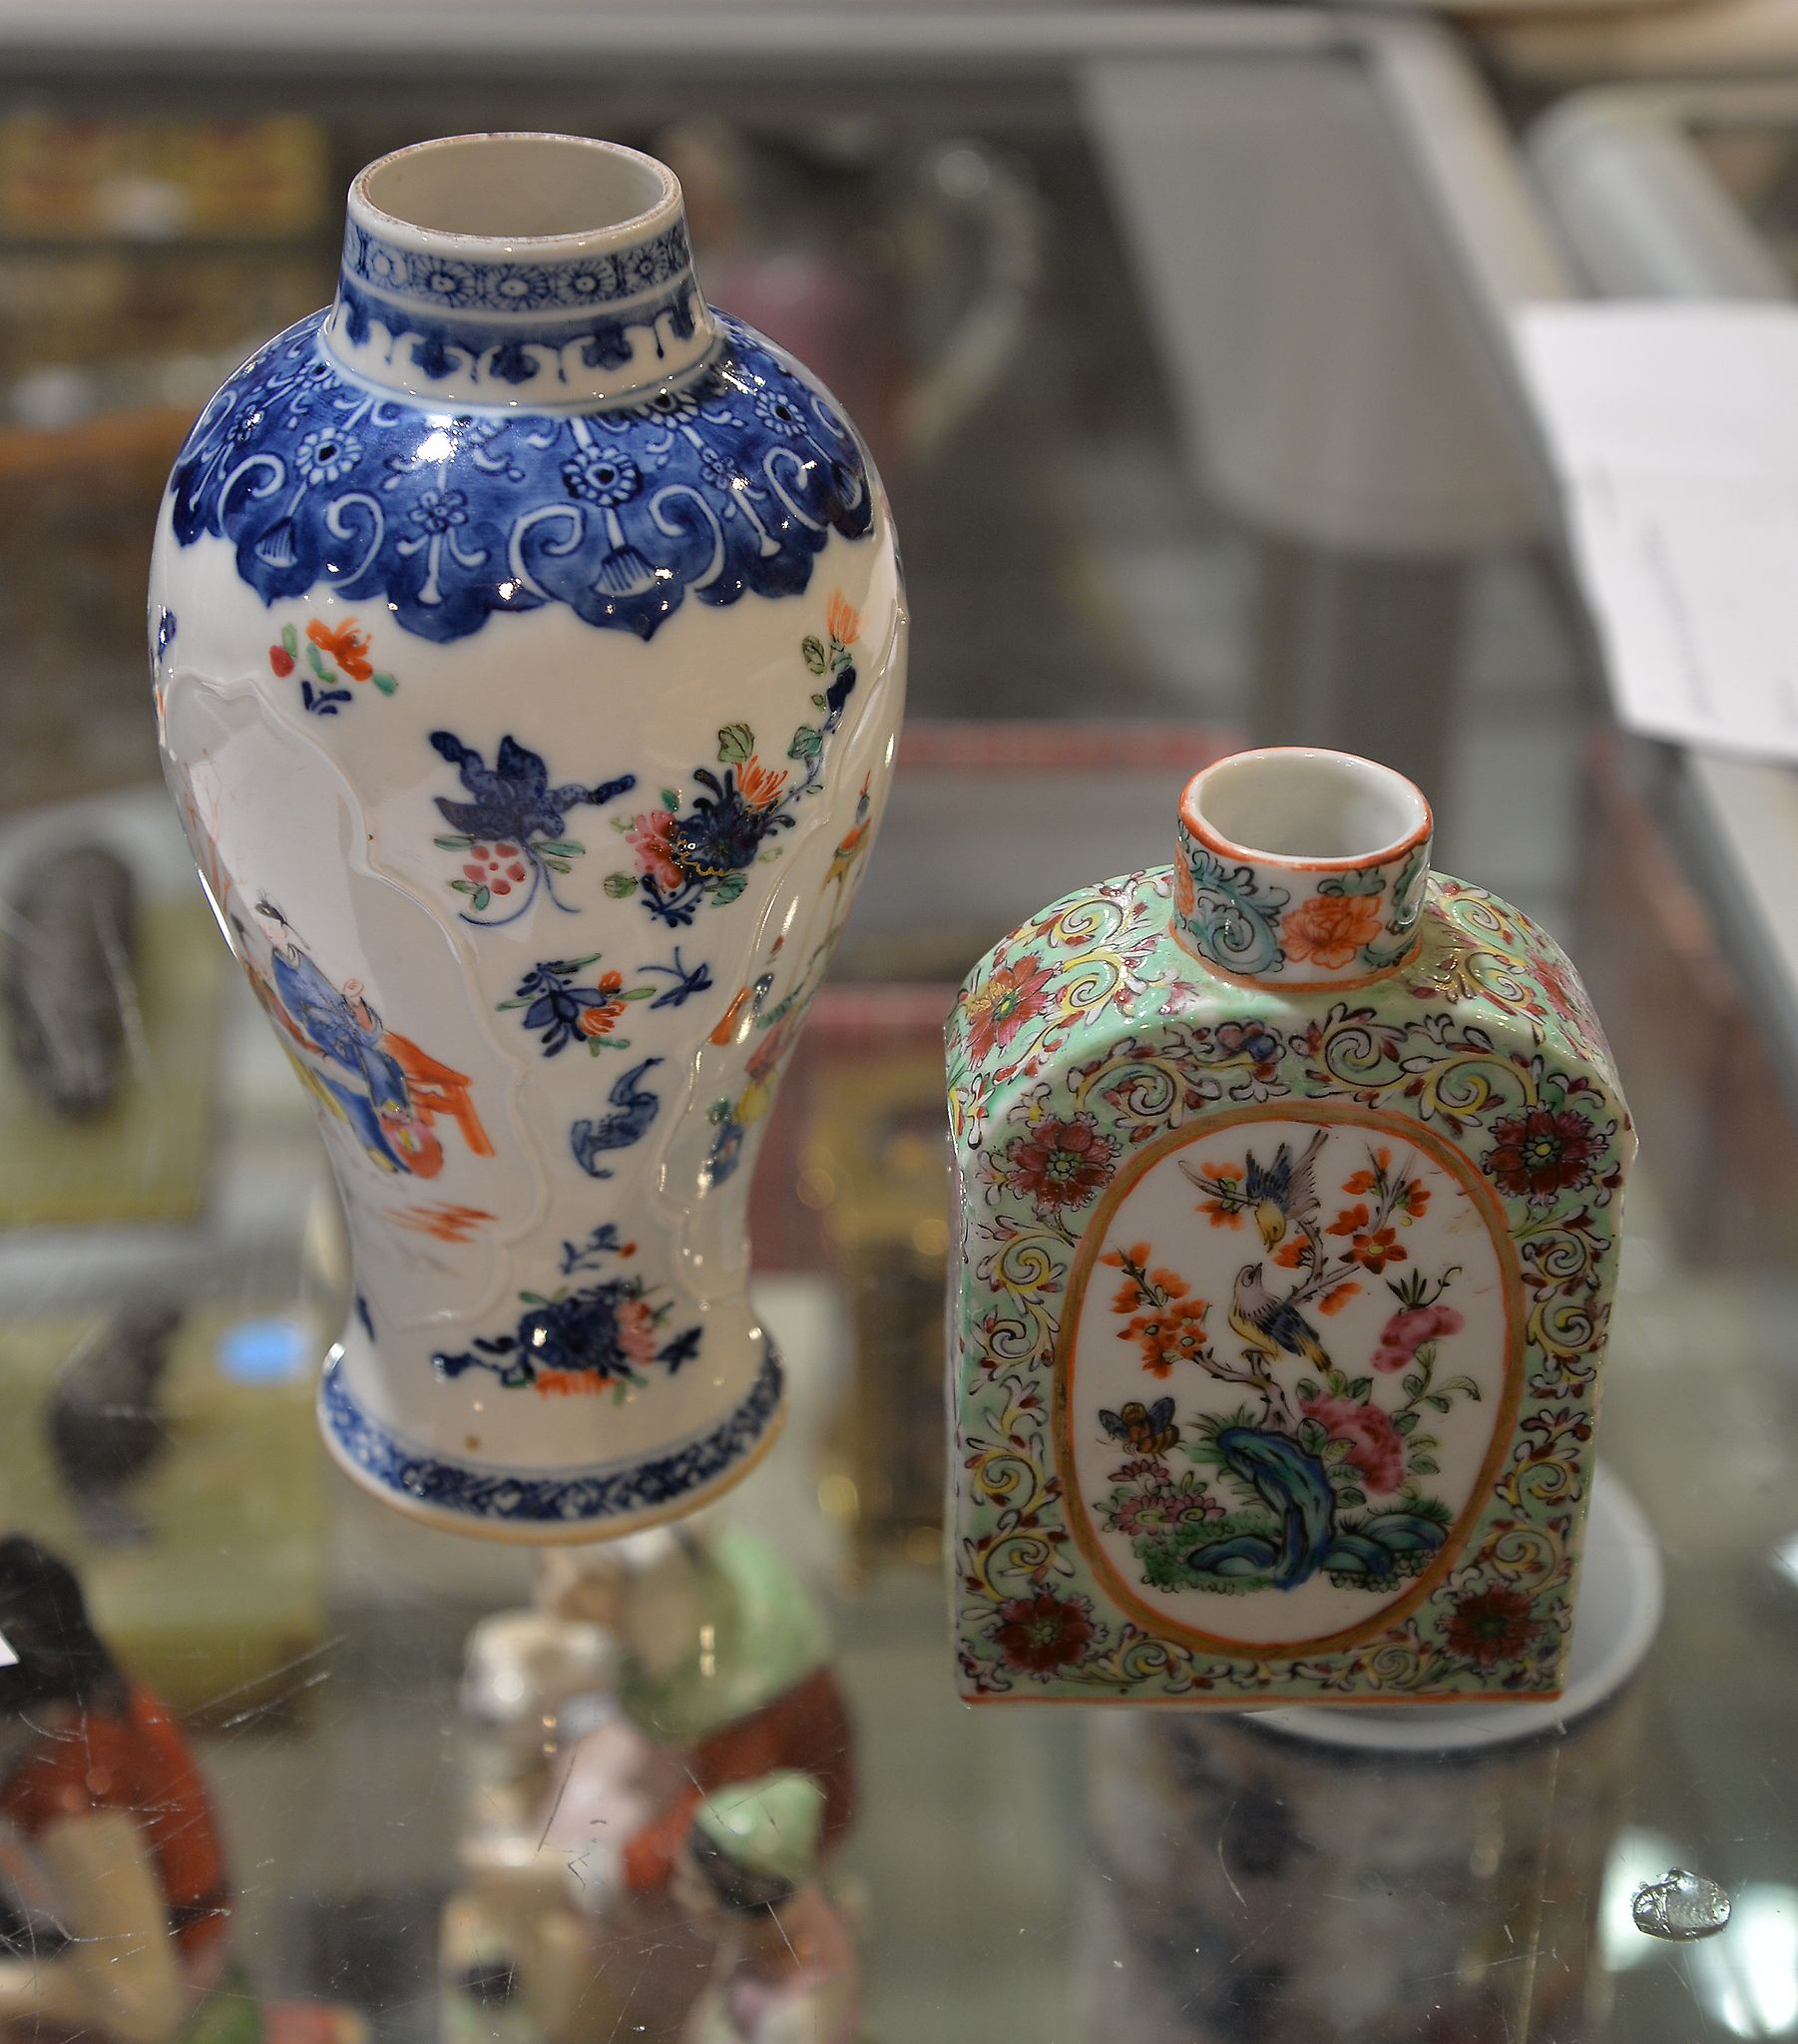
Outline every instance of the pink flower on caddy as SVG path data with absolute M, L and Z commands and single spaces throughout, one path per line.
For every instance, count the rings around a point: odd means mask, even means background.
M 1459 1332 L 1465 1327 L 1465 1316 L 1455 1307 L 1438 1304 L 1405 1307 L 1393 1314 L 1386 1324 L 1371 1358 L 1371 1367 L 1376 1371 L 1395 1372 L 1408 1367 L 1414 1359 L 1418 1348 L 1428 1341 Z
M 1360 1474 L 1370 1495 L 1387 1494 L 1397 1489 L 1404 1478 L 1404 1442 L 1390 1415 L 1377 1405 L 1322 1395 L 1302 1401 L 1300 1408 L 1305 1415 L 1319 1422 L 1332 1438 L 1349 1442 L 1348 1463 Z
M 1225 1515 L 1223 1505 L 1206 1495 L 1167 1489 L 1135 1494 L 1124 1499 L 1116 1509 L 1115 1529 L 1128 1538 L 1190 1522 L 1200 1522 Z

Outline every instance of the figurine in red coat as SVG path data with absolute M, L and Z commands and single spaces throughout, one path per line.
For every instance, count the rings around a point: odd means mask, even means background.
M 207 1789 L 176 1720 L 156 1698 L 128 1681 L 89 1622 L 79 1581 L 66 1564 L 21 1535 L 0 1540 L 0 2027 L 23 2036 L 94 2031 L 119 2044 L 165 2044 L 198 2009 L 224 1970 L 231 1902 L 218 1832 Z

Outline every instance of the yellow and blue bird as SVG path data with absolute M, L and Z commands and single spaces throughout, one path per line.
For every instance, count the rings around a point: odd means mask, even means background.
M 1274 1250 L 1285 1238 L 1291 1225 L 1310 1231 L 1320 1210 L 1315 1183 L 1315 1163 L 1329 1131 L 1318 1128 L 1301 1156 L 1295 1161 L 1290 1143 L 1282 1142 L 1271 1164 L 1263 1168 L 1251 1153 L 1247 1156 L 1243 1198 L 1253 1207 L 1256 1226 L 1267 1249 Z
M 1243 1267 L 1236 1276 L 1228 1310 L 1228 1323 L 1250 1349 L 1277 1363 L 1286 1355 L 1300 1355 L 1319 1369 L 1330 1368 L 1330 1359 L 1315 1331 L 1289 1296 L 1274 1295 L 1265 1285 L 1262 1263 L 1257 1262 Z
M 1270 1251 L 1280 1246 L 1293 1226 L 1307 1236 L 1314 1235 L 1320 1207 L 1315 1181 L 1316 1159 L 1329 1131 L 1317 1128 L 1302 1155 L 1295 1160 L 1291 1144 L 1282 1141 L 1271 1163 L 1263 1166 L 1251 1151 L 1246 1156 L 1244 1177 L 1237 1183 L 1224 1184 L 1180 1161 L 1180 1169 L 1189 1181 L 1214 1200 L 1223 1199 L 1230 1215 L 1249 1209 L 1265 1247 Z

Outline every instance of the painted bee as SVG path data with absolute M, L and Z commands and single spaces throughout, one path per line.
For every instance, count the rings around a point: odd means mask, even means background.
M 1138 1454 L 1157 1454 L 1173 1447 L 1179 1439 L 1179 1429 L 1173 1421 L 1174 1399 L 1164 1395 L 1147 1408 L 1137 1401 L 1126 1402 L 1120 1411 L 1101 1408 L 1099 1417 L 1108 1434 Z

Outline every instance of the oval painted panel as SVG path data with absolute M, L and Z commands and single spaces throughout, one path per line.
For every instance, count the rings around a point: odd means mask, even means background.
M 1523 1313 L 1516 1263 L 1501 1210 L 1474 1167 L 1418 1123 L 1352 1108 L 1285 1105 L 1210 1116 L 1148 1147 L 1122 1173 L 1081 1244 L 1064 1323 L 1057 1434 L 1073 1524 L 1084 1551 L 1121 1605 L 1153 1631 L 1225 1650 L 1305 1651 L 1337 1645 L 1396 1621 L 1451 1564 L 1509 1438 L 1519 1391 Z

